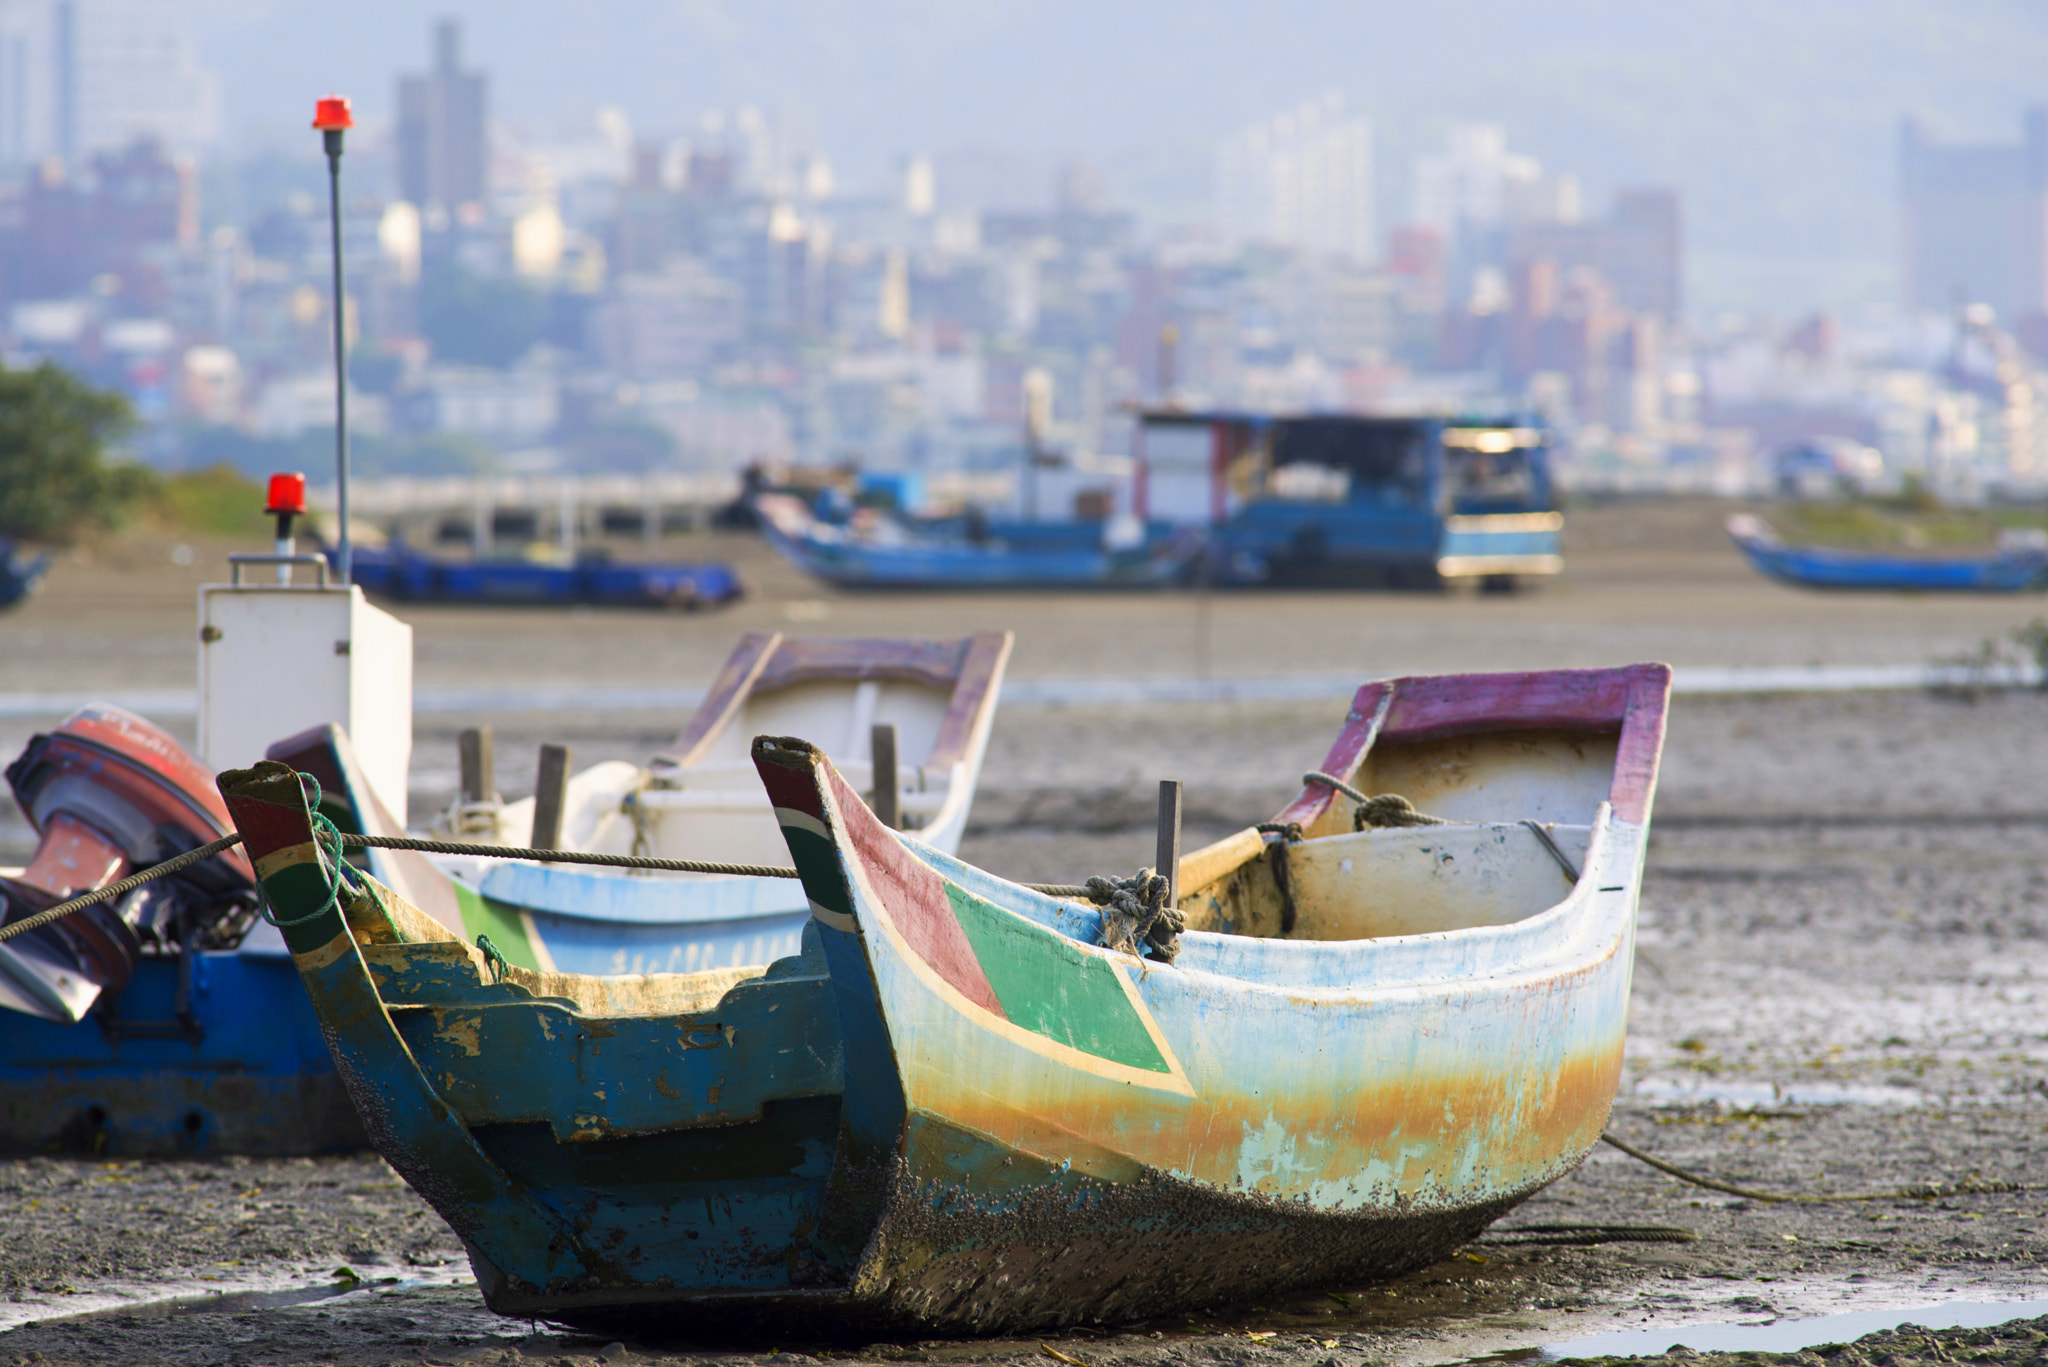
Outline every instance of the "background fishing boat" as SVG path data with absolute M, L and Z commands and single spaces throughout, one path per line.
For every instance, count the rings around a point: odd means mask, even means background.
M 671 746 L 644 766 L 609 760 L 571 776 L 540 822 L 549 848 L 757 865 L 783 862 L 782 840 L 747 753 L 748 740 L 762 731 L 816 735 L 865 793 L 890 788 L 890 821 L 936 849 L 957 850 L 979 779 L 1013 638 L 1004 631 L 948 640 L 901 638 L 790 638 L 777 633 L 748 633 L 738 644 L 698 709 Z M 669 971 L 766 963 L 796 952 L 809 907 L 798 885 L 788 880 L 713 875 L 624 873 L 571 866 L 457 857 L 439 861 L 478 894 L 503 952 L 525 967 L 595 973 Z M 537 796 L 497 807 L 476 805 L 454 822 L 466 834 L 526 847 L 536 839 Z M 877 738 L 894 749 L 877 759 Z
M 663 564 L 614 561 L 603 555 L 480 558 L 464 560 L 440 558 L 398 541 L 381 547 L 359 546 L 352 550 L 352 581 L 371 593 L 398 600 L 428 602 L 532 604 L 562 603 L 695 609 L 725 604 L 743 595 L 744 587 L 732 566 L 716 562 Z
M 1067 588 L 1156 586 L 1182 578 L 1201 553 L 1202 537 L 1188 529 L 1152 534 L 1132 523 L 1127 532 L 1114 520 L 1079 523 L 988 522 L 974 517 L 919 524 L 870 509 L 860 510 L 844 523 L 827 522 L 789 495 L 762 494 L 753 501 L 762 531 L 772 546 L 794 564 L 829 583 L 850 588 Z
M 2004 533 L 1991 551 L 1964 555 L 1929 555 L 1888 551 L 1788 545 L 1761 519 L 1745 513 L 1729 517 L 1725 530 L 1753 568 L 1772 579 L 1801 587 L 1901 591 L 2017 592 L 2048 588 L 2048 535 L 2036 530 Z
M 39 588 L 49 568 L 51 554 L 44 552 L 30 556 L 19 551 L 11 538 L 0 537 L 0 610 L 21 602 Z
M 893 1326 L 982 1331 L 1144 1315 L 1327 1279 L 1393 1274 L 1435 1259 L 1580 1161 L 1603 1127 L 1620 1067 L 1636 904 L 1668 691 L 1668 670 L 1636 669 L 1392 681 L 1362 688 L 1320 772 L 1268 832 L 1250 829 L 1180 863 L 1187 929 L 1170 964 L 1139 957 L 1104 911 L 1009 884 L 884 827 L 815 746 L 763 738 L 752 747 L 813 910 L 800 955 L 763 968 L 621 980 L 501 968 L 367 881 L 344 887 L 315 843 L 299 777 L 283 764 L 222 775 L 222 790 L 251 848 L 375 1144 L 464 1238 L 490 1306 L 605 1330 Z M 1340 787 L 1395 788 L 1442 823 L 1365 829 Z

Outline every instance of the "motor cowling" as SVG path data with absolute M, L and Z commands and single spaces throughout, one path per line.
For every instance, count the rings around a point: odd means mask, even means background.
M 0 879 L 5 922 L 19 920 L 232 832 L 232 822 L 205 766 L 160 728 L 120 708 L 94 703 L 74 713 L 50 733 L 36 735 L 5 773 L 16 800 L 41 841 L 22 873 Z M 238 847 L 132 892 L 115 903 L 97 903 L 44 928 L 0 942 L 0 1005 L 59 1021 L 79 1021 L 103 994 L 121 991 L 145 948 L 174 948 L 179 936 L 196 933 L 230 908 L 249 905 L 254 896 L 253 869 Z

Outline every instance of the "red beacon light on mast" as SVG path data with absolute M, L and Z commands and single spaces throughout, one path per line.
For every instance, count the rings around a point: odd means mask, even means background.
M 354 127 L 350 104 L 347 98 L 332 95 L 317 101 L 313 128 L 323 132 L 339 132 Z
M 293 521 L 307 512 L 306 477 L 303 473 L 274 473 L 268 481 L 266 513 L 276 518 L 276 536 L 273 553 L 281 559 L 277 568 L 279 583 L 290 583 L 291 564 L 282 558 L 295 555 L 295 544 L 292 533 Z

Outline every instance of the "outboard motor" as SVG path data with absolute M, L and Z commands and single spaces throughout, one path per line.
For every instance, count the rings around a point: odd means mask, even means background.
M 228 834 L 234 829 L 209 770 L 161 729 L 119 708 L 97 703 L 78 710 L 51 733 L 37 735 L 5 773 L 18 804 L 41 839 L 32 861 L 19 875 L 0 878 L 0 923 L 16 921 Z M 65 1023 L 79 1022 L 103 994 L 116 994 L 128 983 L 140 954 L 175 950 L 234 913 L 255 905 L 253 869 L 238 847 L 132 891 L 116 903 L 100 903 L 0 944 L 0 1006 Z

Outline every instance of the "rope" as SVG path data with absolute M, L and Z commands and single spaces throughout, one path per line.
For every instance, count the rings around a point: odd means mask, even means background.
M 0 927 L 0 942 L 42 927 L 89 906 L 115 899 L 150 881 L 179 871 L 222 852 L 240 843 L 241 835 L 232 834 L 155 865 L 144 871 L 56 905 L 44 911 Z
M 322 907 L 304 917 L 278 922 L 265 901 L 259 909 L 265 920 L 281 927 L 308 921 L 332 908 L 342 891 L 342 862 L 331 854 L 337 842 L 341 848 L 375 848 L 523 860 L 737 876 L 795 879 L 799 876 L 795 868 L 641 857 L 341 833 L 328 818 L 317 812 L 311 812 L 315 836 L 329 852 L 334 877 Z M 240 844 L 243 836 L 236 832 L 108 885 L 68 900 L 32 916 L 0 926 L 0 942 L 41 928 L 88 907 L 115 899 L 151 881 L 173 874 Z M 1027 888 L 1055 898 L 1079 899 L 1089 894 L 1088 886 L 1067 884 L 1023 884 Z M 302 776 L 315 785 L 314 802 L 318 801 L 318 784 L 308 776 Z
M 1396 794 L 1381 794 L 1363 800 L 1354 811 L 1354 829 L 1361 831 L 1370 828 L 1411 828 L 1454 824 L 1447 819 L 1419 812 L 1406 797 Z
M 1556 862 L 1570 884 L 1575 887 L 1580 880 L 1581 872 L 1564 853 L 1544 826 L 1534 820 L 1524 819 L 1519 823 L 1531 831 Z
M 1882 1191 L 1809 1195 L 1768 1192 L 1722 1182 L 1687 1171 L 1635 1147 L 1611 1133 L 1602 1133 L 1601 1139 L 1634 1159 L 1694 1185 L 1761 1202 L 1815 1204 L 1910 1199 L 1936 1199 L 1953 1195 L 2015 1193 L 2048 1189 L 2048 1183 L 2020 1183 L 1970 1178 L 1951 1183 L 1923 1183 Z
M 565 850 L 432 840 L 404 837 L 343 834 L 340 839 L 348 848 L 372 848 L 452 855 L 468 855 L 539 862 L 576 864 L 750 877 L 798 878 L 798 871 L 792 867 L 666 859 Z
M 1171 964 L 1179 949 L 1178 937 L 1185 928 L 1185 915 L 1169 901 L 1170 880 L 1146 867 L 1130 878 L 1089 877 L 1085 886 L 1087 898 L 1103 908 L 1102 944 L 1107 948 Z
M 1302 775 L 1303 784 L 1319 784 L 1332 789 L 1356 802 L 1366 802 L 1370 800 L 1368 795 L 1336 776 L 1320 771 L 1308 771 Z
M 1584 1224 L 1535 1224 L 1494 1230 L 1477 1242 L 1482 1246 L 1561 1245 L 1587 1245 L 1622 1242 L 1657 1243 L 1687 1243 L 1699 1241 L 1700 1235 L 1682 1227 Z
M 322 797 L 322 788 L 317 778 L 302 772 L 297 775 L 307 798 L 310 828 L 317 848 L 327 855 L 327 865 L 331 872 L 326 896 L 321 905 L 306 914 L 288 919 L 279 919 L 259 889 L 258 911 L 263 919 L 280 930 L 308 923 L 324 915 L 337 905 L 344 885 L 345 867 L 340 853 L 343 838 L 333 821 L 318 810 Z

